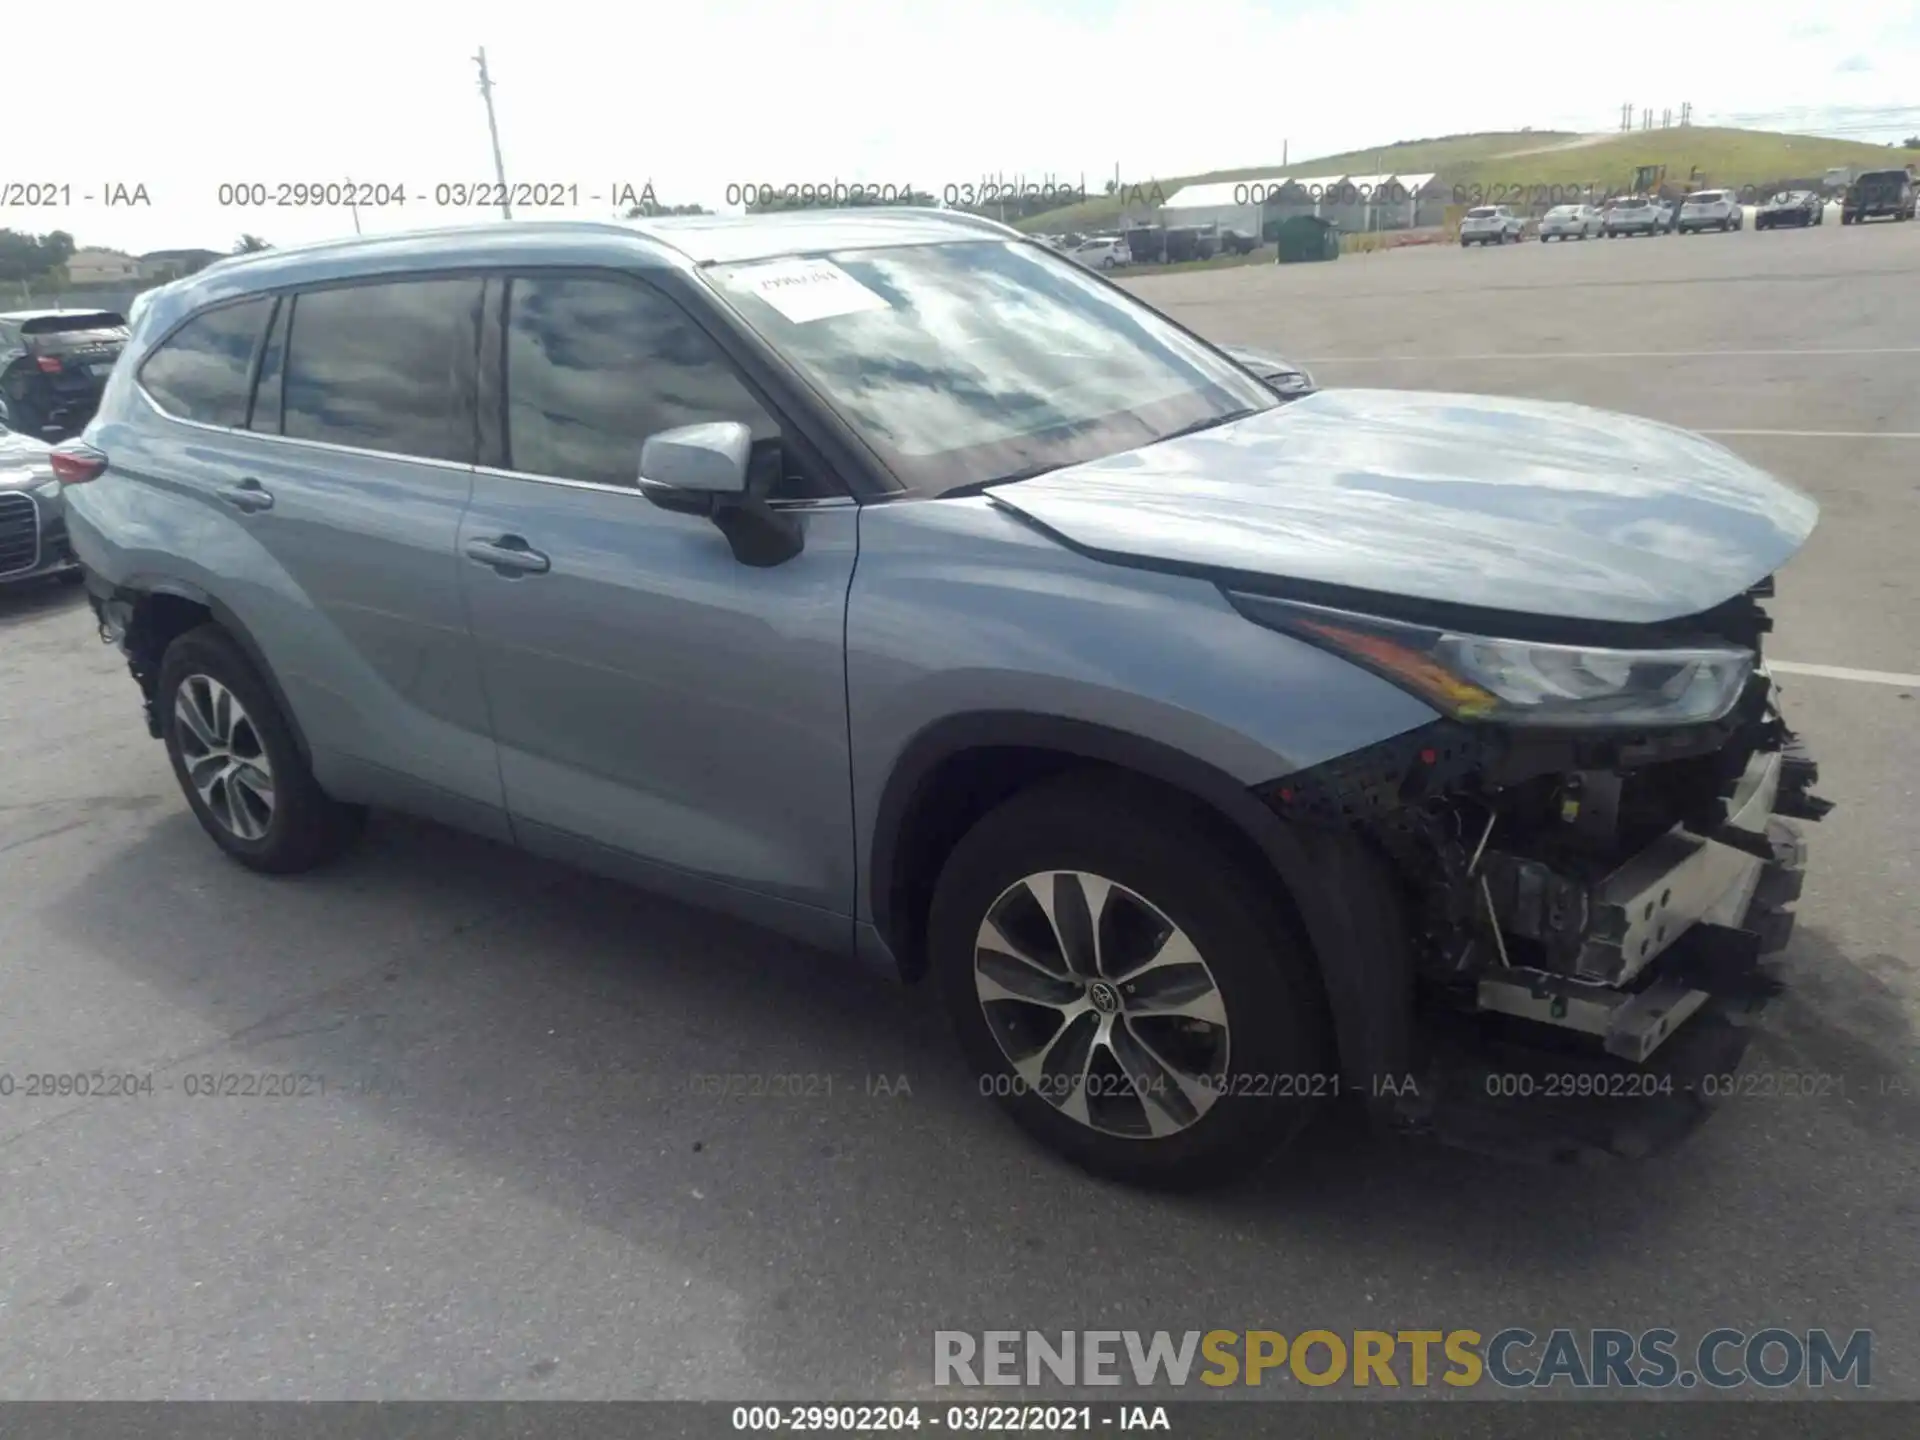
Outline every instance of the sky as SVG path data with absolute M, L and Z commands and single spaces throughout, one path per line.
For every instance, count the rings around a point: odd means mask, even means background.
M 1691 101 L 1695 120 L 1891 140 L 1920 131 L 1920 0 L 1833 0 L 1826 5 L 1749 0 L 1172 0 L 819 0 L 799 5 L 762 0 L 468 0 L 460 6 L 365 0 L 290 7 L 212 0 L 181 8 L 101 0 L 83 10 L 22 2 L 8 19 L 7 71 L 27 77 L 47 121 L 36 129 L 19 97 L 0 141 L 0 203 L 18 186 L 68 187 L 69 205 L 0 208 L 0 226 L 137 252 L 163 248 L 230 249 L 243 232 L 280 244 L 353 233 L 350 210 L 222 203 L 226 187 L 359 185 L 406 193 L 407 203 L 360 209 L 365 233 L 495 219 L 484 186 L 495 174 L 473 54 L 486 47 L 507 178 L 579 203 L 516 211 L 516 218 L 607 218 L 623 190 L 725 210 L 731 187 L 802 183 L 910 186 L 936 195 L 995 176 L 1099 187 L 1117 169 L 1127 181 L 1277 163 L 1377 144 L 1474 130 L 1615 128 L 1623 101 L 1656 111 Z M 479 207 L 435 206 L 440 186 L 466 186 Z M 149 204 L 104 203 L 142 186 Z

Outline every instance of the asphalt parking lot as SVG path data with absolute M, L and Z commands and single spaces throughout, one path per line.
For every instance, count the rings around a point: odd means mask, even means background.
M 760 934 L 419 823 L 377 817 L 363 849 L 327 873 L 279 882 L 241 871 L 202 836 L 140 721 L 135 689 L 72 589 L 0 595 L 0 1071 L 152 1075 L 151 1095 L 0 1100 L 0 1393 L 9 1398 L 845 1398 L 929 1395 L 935 1329 L 1581 1327 L 1873 1328 L 1875 1392 L 1920 1398 L 1920 682 L 1920 224 L 1350 256 L 1333 265 L 1250 267 L 1129 282 L 1197 330 L 1304 360 L 1322 383 L 1489 391 L 1589 402 L 1704 430 L 1818 496 L 1824 523 L 1781 580 L 1771 652 L 1790 672 L 1786 695 L 1840 809 L 1813 832 L 1813 866 L 1788 967 L 1794 982 L 1747 1063 L 1800 1091 L 1739 1097 L 1675 1155 L 1595 1173 L 1514 1168 L 1404 1140 L 1329 1136 L 1249 1187 L 1171 1200 L 1093 1183 L 1031 1146 L 973 1092 L 930 994 L 885 989 Z M 320 1077 L 273 1098 L 201 1097 L 190 1077 L 245 1073 Z M 806 1098 L 711 1097 L 696 1076 L 811 1076 Z

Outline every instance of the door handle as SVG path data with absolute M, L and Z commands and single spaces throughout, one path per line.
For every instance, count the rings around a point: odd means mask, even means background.
M 270 509 L 275 501 L 273 495 L 262 487 L 258 480 L 249 477 L 219 492 L 220 498 L 230 505 L 244 512 L 251 513 Z
M 465 554 L 475 562 L 489 566 L 501 574 L 542 574 L 551 569 L 548 556 L 529 547 L 524 539 L 515 535 L 504 535 L 495 540 L 474 539 L 467 542 L 464 548 Z

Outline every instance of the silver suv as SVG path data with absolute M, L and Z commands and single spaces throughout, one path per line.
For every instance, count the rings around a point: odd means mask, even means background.
M 1145 1182 L 1198 1184 L 1251 1164 L 1325 1109 L 1482 1144 L 1641 1154 L 1701 1111 L 1687 1077 L 1729 1069 L 1746 1032 L 1726 1018 L 1770 989 L 1757 957 L 1783 941 L 1801 853 L 1789 816 L 1820 813 L 1759 653 L 1771 574 L 1807 540 L 1817 507 L 1717 444 L 1670 427 L 1558 402 L 1339 389 L 1285 401 L 1246 368 L 1096 274 L 992 221 L 905 211 L 499 226 L 357 240 L 231 259 L 154 294 L 88 430 L 60 454 L 71 533 L 105 637 L 121 646 L 189 804 L 214 843 L 258 871 L 302 871 L 340 852 L 371 805 L 409 811 L 742 915 L 900 978 L 936 981 L 980 1086 L 1037 1136 L 1092 1170 Z M 1514 1075 L 1523 1064 L 1596 1075 L 1577 1110 L 1461 1075 Z

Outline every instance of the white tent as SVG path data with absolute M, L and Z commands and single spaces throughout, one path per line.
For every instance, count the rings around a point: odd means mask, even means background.
M 1162 223 L 1173 226 L 1214 225 L 1233 228 L 1256 237 L 1261 231 L 1261 204 L 1287 184 L 1285 177 L 1269 177 L 1251 180 L 1207 182 L 1184 186 L 1166 201 L 1161 212 Z

